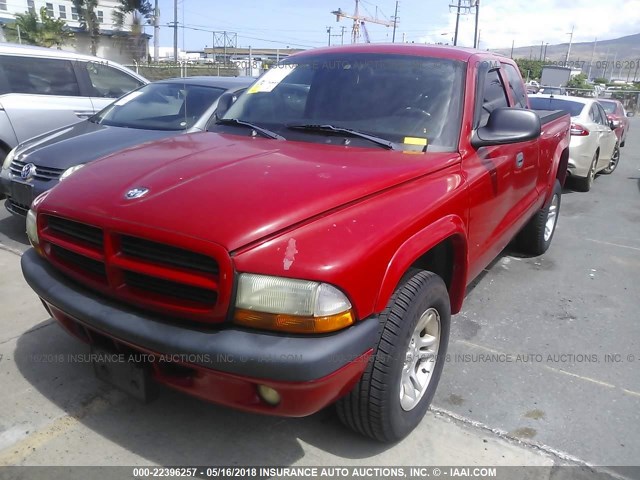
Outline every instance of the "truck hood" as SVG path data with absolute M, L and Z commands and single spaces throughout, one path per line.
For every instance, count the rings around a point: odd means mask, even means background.
M 22 144 L 18 150 L 16 158 L 21 161 L 35 164 L 37 166 L 52 168 L 65 169 L 76 165 L 90 162 L 117 151 L 131 146 L 183 133 L 179 131 L 159 131 L 135 129 L 113 126 L 100 125 L 86 120 L 75 124 L 63 127 L 39 136 Z
M 75 173 L 52 190 L 38 209 L 84 221 L 110 219 L 176 232 L 216 243 L 232 251 L 292 226 L 400 184 L 459 162 L 458 153 L 410 153 L 373 148 L 356 148 L 313 143 L 275 140 L 204 132 L 174 137 L 122 151 L 93 163 Z M 127 199 L 126 194 L 133 189 L 148 189 L 148 193 L 137 199 Z

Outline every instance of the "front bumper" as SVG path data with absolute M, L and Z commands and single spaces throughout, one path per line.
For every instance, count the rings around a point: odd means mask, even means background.
M 372 317 L 340 332 L 316 336 L 292 336 L 248 330 L 231 326 L 221 329 L 205 329 L 201 326 L 181 325 L 127 307 L 99 296 L 65 277 L 32 249 L 23 254 L 21 264 L 24 276 L 30 286 L 42 300 L 50 313 L 66 330 L 86 342 L 104 344 L 106 339 L 116 349 L 125 348 L 152 355 L 158 360 L 152 364 L 153 377 L 158 382 L 206 400 L 243 410 L 285 416 L 304 416 L 317 412 L 348 392 L 359 379 L 365 369 L 378 335 L 378 318 Z M 281 393 L 281 401 L 276 407 L 261 401 L 256 389 L 259 384 L 272 387 Z M 175 368 L 167 368 L 163 358 L 183 367 L 178 375 Z
M 2 170 L 0 176 L 0 199 L 4 196 L 7 198 L 5 205 L 6 209 L 12 214 L 17 216 L 26 217 L 28 211 L 31 205 L 27 205 L 22 203 L 17 202 L 12 198 L 11 191 L 11 184 L 14 180 L 9 170 Z M 35 180 L 31 182 L 33 190 L 32 191 L 32 200 L 42 193 L 52 188 L 59 182 L 56 180 L 45 181 Z

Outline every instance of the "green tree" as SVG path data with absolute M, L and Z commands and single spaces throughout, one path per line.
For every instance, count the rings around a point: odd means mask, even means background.
M 146 0 L 120 0 L 120 4 L 118 5 L 113 13 L 113 17 L 114 23 L 117 29 L 121 29 L 124 25 L 126 16 L 129 14 L 133 14 L 133 22 L 136 22 L 141 25 L 144 23 L 148 23 L 152 20 L 155 13 L 150 1 Z
M 47 47 L 51 47 L 55 46 L 59 47 L 71 41 L 73 36 L 64 20 L 52 18 L 48 15 L 45 7 L 40 8 L 40 17 L 34 12 L 27 12 L 23 14 L 17 14 L 15 23 L 7 26 L 5 30 L 8 40 L 15 42 L 19 40 L 23 43 Z
M 100 35 L 100 25 L 97 18 L 96 9 L 98 5 L 98 0 L 73 0 L 74 7 L 77 9 L 78 14 L 78 18 L 80 25 L 80 29 L 88 33 L 90 38 L 91 46 L 91 53 L 96 56 Z
M 522 76 L 525 81 L 530 80 L 539 80 L 542 72 L 543 62 L 539 60 L 532 60 L 524 58 L 519 58 L 514 60 L 519 68 Z
M 582 74 L 575 75 L 571 77 L 567 84 L 567 88 L 584 89 L 592 90 L 593 86 L 587 82 L 587 78 L 586 74 Z
M 120 0 L 120 3 L 113 13 L 113 19 L 116 30 L 121 30 L 120 35 L 116 38 L 121 50 L 126 50 L 134 60 L 148 60 L 147 56 L 148 40 L 144 33 L 144 25 L 150 23 L 154 19 L 155 12 L 149 0 Z M 125 20 L 130 15 L 131 21 L 128 26 L 129 31 L 122 31 L 125 26 Z

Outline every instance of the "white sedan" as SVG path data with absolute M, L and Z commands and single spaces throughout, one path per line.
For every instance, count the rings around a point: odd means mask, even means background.
M 599 172 L 610 174 L 616 169 L 620 156 L 620 150 L 618 140 L 614 129 L 601 105 L 595 99 L 567 96 L 555 97 L 551 95 L 536 95 L 529 97 L 530 107 L 535 110 L 561 110 L 568 111 L 571 116 L 571 139 L 570 143 L 568 172 L 578 190 L 585 191 L 590 191 L 595 175 Z

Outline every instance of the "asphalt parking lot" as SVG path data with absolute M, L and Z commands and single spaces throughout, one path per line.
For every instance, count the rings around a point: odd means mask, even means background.
M 590 193 L 564 192 L 559 223 L 552 248 L 542 257 L 526 258 L 508 248 L 471 287 L 462 312 L 454 318 L 448 361 L 430 414 L 410 437 L 397 445 L 384 446 L 359 438 L 341 427 L 330 409 L 306 419 L 280 419 L 239 413 L 166 391 L 152 405 L 143 406 L 96 380 L 89 364 L 49 360 L 85 352 L 85 347 L 67 336 L 45 313 L 19 277 L 16 254 L 0 264 L 0 375 L 4 392 L 0 397 L 0 465 L 28 464 L 32 465 L 257 464 L 421 464 L 454 462 L 466 452 L 478 452 L 478 463 L 547 465 L 560 461 L 608 466 L 637 465 L 640 454 L 640 289 L 640 120 L 632 118 L 630 133 L 618 168 L 611 176 L 598 176 Z M 22 219 L 12 217 L 2 208 L 0 215 L 0 243 L 5 251 L 21 252 L 28 248 Z

